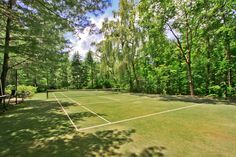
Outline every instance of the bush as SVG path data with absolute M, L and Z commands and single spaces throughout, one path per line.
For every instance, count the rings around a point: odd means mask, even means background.
M 45 92 L 47 90 L 47 86 L 43 85 L 38 85 L 37 88 L 37 92 Z M 49 87 L 49 89 L 50 89 L 50 88 Z
M 224 94 L 223 93 L 221 89 L 221 86 L 217 85 L 213 85 L 215 86 L 212 86 L 208 89 L 210 89 L 210 95 L 217 95 L 215 96 L 220 97 Z
M 28 97 L 29 96 L 32 96 L 36 93 L 37 89 L 38 88 L 33 86 L 19 85 L 17 88 L 17 92 L 20 93 L 26 93 Z M 11 90 L 15 90 L 15 86 L 13 85 L 9 85 L 6 87 L 6 91 L 9 95 L 11 92 Z
M 11 90 L 15 90 L 15 85 L 8 85 L 5 90 L 5 91 L 7 94 L 11 94 Z
M 227 97 L 231 97 L 235 95 L 235 88 L 232 87 L 232 86 L 228 86 L 230 87 L 227 87 Z
M 108 80 L 104 80 L 103 83 L 103 88 L 112 88 L 111 82 Z
M 18 85 L 18 90 L 17 91 L 21 93 L 25 93 L 23 92 L 28 93 L 28 96 L 32 96 L 36 93 L 37 89 L 37 87 L 32 86 L 20 85 L 19 87 Z

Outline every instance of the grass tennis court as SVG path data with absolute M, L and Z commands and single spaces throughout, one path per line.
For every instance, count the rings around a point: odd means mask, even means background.
M 49 93 L 49 99 L 46 99 L 46 94 L 38 94 L 30 100 L 18 106 L 13 110 L 6 114 L 0 117 L 1 122 L 1 126 L 6 126 L 7 130 L 0 128 L 1 141 L 0 156 L 125 156 L 132 157 L 138 156 L 142 157 L 157 156 L 170 156 L 181 157 L 185 156 L 192 157 L 232 157 L 236 156 L 236 107 L 234 103 L 220 102 L 215 100 L 193 99 L 182 96 L 163 96 L 113 92 L 107 91 L 64 91 Z M 13 124 L 9 123 L 12 121 L 16 122 Z
M 185 109 L 188 107 L 195 107 L 195 104 L 172 103 L 161 102 L 156 103 L 157 98 L 153 98 L 122 93 L 111 92 L 97 91 L 78 91 L 76 92 L 58 92 L 52 94 L 59 102 L 68 114 L 71 119 L 76 126 L 80 130 L 88 130 L 92 127 L 100 127 L 100 125 L 111 125 L 118 122 L 121 123 L 126 123 L 124 122 L 148 117 L 151 116 L 155 116 L 155 114 L 159 114 L 166 111 L 173 112 L 177 109 Z M 84 122 L 76 121 L 76 118 L 72 118 L 74 113 L 87 113 L 88 117 L 84 119 Z M 66 103 L 72 103 L 72 105 L 67 106 Z

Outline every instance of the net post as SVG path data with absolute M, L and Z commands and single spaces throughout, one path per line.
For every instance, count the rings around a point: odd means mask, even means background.
M 48 90 L 46 90 L 46 96 L 47 100 L 49 96 L 48 94 Z

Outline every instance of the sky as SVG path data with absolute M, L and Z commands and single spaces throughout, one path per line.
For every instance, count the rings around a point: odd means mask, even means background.
M 75 52 L 79 52 L 79 53 L 83 59 L 84 58 L 89 50 L 95 51 L 95 46 L 91 46 L 91 43 L 94 42 L 98 42 L 102 40 L 103 39 L 103 35 L 101 34 L 89 34 L 89 27 L 86 27 L 84 31 L 79 33 L 75 35 L 73 32 L 69 32 L 64 35 L 66 39 L 69 39 L 72 44 L 72 48 L 70 54 L 71 57 Z M 90 18 L 91 22 L 94 24 L 100 29 L 105 18 L 112 19 L 113 19 L 113 15 L 112 11 L 117 10 L 118 10 L 118 6 L 119 0 L 111 0 L 112 2 L 112 3 L 111 7 L 107 8 L 103 14 L 96 17 L 92 16 Z
M 84 31 L 77 34 L 72 33 L 74 32 L 69 32 L 64 35 L 65 38 L 69 40 L 72 44 L 71 46 L 72 48 L 70 52 L 70 58 L 75 52 L 79 52 L 79 53 L 83 60 L 85 58 L 86 54 L 89 50 L 95 51 L 96 49 L 96 47 L 95 46 L 91 46 L 91 43 L 95 42 L 96 43 L 101 42 L 99 41 L 103 40 L 103 35 L 101 34 L 90 34 L 89 31 L 90 28 L 88 26 Z M 118 10 L 119 6 L 119 0 L 111 0 L 112 4 L 111 7 L 107 8 L 104 13 L 96 17 L 94 16 L 90 16 L 90 19 L 92 23 L 96 25 L 97 28 L 102 28 L 102 24 L 105 18 L 107 18 L 110 20 L 114 19 L 112 11 Z M 166 30 L 166 34 L 168 39 L 173 40 L 175 40 L 175 38 L 171 32 L 167 29 Z

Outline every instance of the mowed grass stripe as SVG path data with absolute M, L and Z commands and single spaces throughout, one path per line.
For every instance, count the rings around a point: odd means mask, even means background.
M 0 116 L 1 128 L 0 127 L 1 141 L 0 156 L 17 156 L 21 157 L 34 156 L 86 156 L 89 152 L 94 151 L 101 155 L 101 149 L 96 148 L 104 148 L 105 151 L 117 148 L 116 152 L 122 156 L 141 156 L 143 152 L 147 152 L 147 148 L 155 148 L 164 147 L 164 156 L 185 157 L 183 156 L 196 157 L 200 156 L 205 157 L 236 157 L 236 110 L 235 103 L 229 104 L 218 102 L 204 104 L 201 106 L 158 115 L 113 125 L 102 126 L 97 128 L 84 131 L 75 131 L 67 117 L 51 94 L 51 99 L 46 99 L 45 94 L 39 93 L 30 99 L 19 105 L 17 105 L 12 109 Z M 73 102 L 70 101 L 60 94 L 55 92 L 55 94 L 76 125 L 78 129 L 96 125 L 103 124 L 104 121 Z M 165 101 L 160 96 L 151 109 L 163 103 L 163 106 L 170 106 L 167 104 L 173 104 L 171 109 L 184 106 L 195 105 L 187 99 L 182 101 L 169 99 Z M 116 116 L 125 111 L 123 110 L 116 111 L 116 106 L 124 107 L 130 103 L 125 103 L 121 106 L 118 102 L 110 105 L 111 109 L 106 106 L 100 104 L 101 110 L 93 107 L 87 107 L 98 113 L 103 110 L 108 116 L 113 109 L 112 116 Z M 143 113 L 127 108 L 126 113 L 138 112 L 133 115 L 138 115 L 147 113 L 150 109 L 150 103 L 147 104 L 149 97 L 143 101 L 144 107 L 139 109 L 143 110 Z M 97 96 L 87 98 L 96 102 Z M 75 99 L 75 96 L 71 97 L 68 91 L 68 96 Z M 130 142 L 122 142 L 127 139 Z M 118 120 L 127 119 L 125 118 L 119 118 Z M 91 116 L 82 115 L 85 113 Z M 131 130 L 132 134 L 127 135 Z M 111 121 L 116 122 L 109 117 Z M 133 98 L 132 96 L 127 101 Z M 153 112 L 158 112 L 154 109 Z M 151 157 L 153 151 L 151 150 Z
M 65 91 L 67 92 L 62 92 L 71 98 L 75 98 L 79 100 L 81 103 L 82 101 L 84 106 L 84 103 L 94 103 L 94 100 L 89 98 L 97 97 L 96 98 L 96 102 L 100 102 L 109 101 L 118 101 L 128 99 L 132 99 L 130 98 L 136 99 L 139 97 L 135 95 L 131 95 L 126 93 L 114 93 L 110 92 L 92 91 Z M 94 94 L 91 94 L 92 93 Z
M 85 106 L 90 105 L 103 104 L 109 104 L 114 102 L 114 99 L 113 101 L 111 100 L 109 101 L 96 102 L 86 103 L 82 105 Z M 121 100 L 123 99 L 117 100 L 115 100 L 120 102 L 125 101 L 127 103 L 138 101 L 142 100 L 143 99 L 148 99 L 143 97 L 142 97 L 140 98 L 133 99 L 123 100 L 125 99 Z
M 117 121 L 122 119 L 126 119 L 139 116 L 155 113 L 160 112 L 167 110 L 173 109 L 181 107 L 189 106 L 190 104 L 182 104 L 162 103 L 155 102 L 141 101 L 131 101 L 131 102 L 127 100 L 128 101 L 117 102 L 113 102 L 101 104 L 97 104 L 85 105 L 88 107 L 99 113 L 100 112 L 102 112 L 109 116 L 107 118 L 111 121 Z
M 63 93 L 66 93 L 72 96 L 73 97 L 83 98 L 81 99 L 85 98 L 85 99 L 92 96 L 104 96 L 115 95 L 119 95 L 121 94 L 117 92 L 113 93 L 115 92 L 101 91 L 83 91 L 77 90 L 79 91 L 63 91 Z
M 120 101 L 120 99 L 114 98 L 107 96 L 99 96 L 99 97 L 110 100 L 115 101 Z
M 69 97 L 90 109 L 96 112 L 97 113 L 105 113 L 110 122 L 114 121 L 118 121 L 122 119 L 126 119 L 143 115 L 150 114 L 167 110 L 182 107 L 189 105 L 193 104 L 192 103 L 188 103 L 188 104 L 180 102 L 160 101 L 158 99 L 145 96 L 143 96 L 128 94 L 118 93 L 120 94 L 108 95 L 113 98 L 113 97 L 118 98 L 119 96 L 123 97 L 118 101 L 110 101 L 112 100 L 106 101 L 104 98 L 102 101 L 99 95 L 90 97 L 88 97 L 85 99 L 79 98 L 78 96 L 80 92 L 76 94 L 73 90 L 73 92 L 68 91 L 70 92 L 63 93 L 65 94 Z M 83 90 L 83 94 L 85 95 L 86 94 Z M 89 96 L 89 94 L 91 93 L 87 92 Z
M 150 114 L 146 115 L 144 115 L 136 117 L 131 118 L 118 121 L 112 122 L 111 122 L 108 124 L 103 124 L 90 127 L 82 128 L 78 130 L 81 131 L 82 131 L 96 128 L 105 126 L 112 125 L 116 124 L 123 123 L 131 121 L 145 118 L 149 117 L 163 114 L 171 112 L 173 112 L 186 109 L 199 106 L 203 105 L 204 104 L 200 104 L 196 105 L 192 105 L 178 108 L 174 109 L 172 109 L 160 112 Z
M 63 93 L 61 91 L 60 94 L 67 98 L 71 101 L 75 103 L 88 111 L 92 113 L 101 119 L 107 122 L 108 123 L 112 123 L 110 121 L 99 115 L 95 112 L 88 108 L 82 105 L 78 102 L 74 100 Z
M 89 111 L 85 109 L 81 106 L 77 104 L 76 103 L 69 100 L 64 96 L 57 92 L 55 94 L 56 96 L 60 101 L 66 111 L 70 116 L 72 120 L 79 130 L 79 128 L 82 128 L 96 125 L 103 124 L 104 124 L 104 120 L 95 115 Z M 106 116 L 107 115 L 103 114 L 97 113 L 102 116 L 102 115 Z

